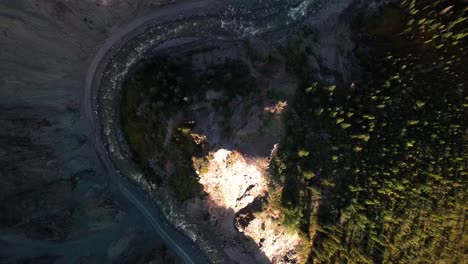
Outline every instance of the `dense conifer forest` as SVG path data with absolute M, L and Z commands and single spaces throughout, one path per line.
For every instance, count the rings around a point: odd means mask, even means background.
M 467 216 L 467 162 L 466 117 L 467 105 L 466 85 L 468 64 L 466 50 L 467 6 L 460 1 L 417 1 L 413 0 L 385 8 L 380 15 L 361 24 L 367 36 L 365 42 L 371 49 L 359 54 L 365 75 L 361 82 L 344 87 L 314 82 L 307 73 L 311 71 L 301 61 L 308 53 L 301 40 L 306 33 L 290 42 L 286 50 L 290 56 L 290 70 L 295 72 L 302 82 L 292 109 L 288 112 L 287 135 L 271 165 L 275 183 L 271 197 L 273 204 L 280 204 L 284 209 L 284 223 L 295 229 L 299 229 L 312 243 L 309 261 L 313 263 L 466 263 L 468 247 Z
M 293 36 L 278 52 L 286 61 L 286 69 L 299 80 L 297 91 L 285 114 L 285 134 L 270 164 L 270 189 L 266 205 L 281 211 L 281 223 L 291 230 L 300 234 L 305 242 L 299 253 L 310 263 L 467 263 L 468 256 L 467 165 L 467 103 L 466 86 L 468 64 L 466 46 L 468 6 L 462 1 L 407 1 L 387 6 L 375 17 L 361 20 L 358 24 L 362 33 L 356 55 L 363 73 L 358 82 L 349 85 L 317 82 L 307 62 L 310 51 L 309 44 L 314 32 L 306 28 Z M 256 90 L 245 65 L 234 62 L 219 65 L 198 76 L 190 70 L 190 63 L 180 58 L 162 58 L 158 64 L 146 63 L 128 80 L 122 108 L 123 125 L 136 159 L 152 182 L 160 184 L 162 175 L 147 159 L 174 161 L 177 170 L 170 182 L 177 198 L 181 201 L 197 196 L 202 189 L 194 170 L 202 171 L 206 154 L 190 135 L 191 123 L 179 124 L 170 138 L 166 134 L 172 116 L 212 87 L 224 87 L 228 93 L 225 101 L 219 102 L 221 108 L 236 96 L 246 96 Z

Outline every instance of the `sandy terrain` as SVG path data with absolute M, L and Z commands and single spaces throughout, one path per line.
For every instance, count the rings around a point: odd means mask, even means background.
M 83 118 L 82 106 L 83 84 L 89 64 L 102 41 L 123 24 L 136 17 L 162 7 L 157 5 L 157 1 L 116 1 L 110 0 L 88 1 L 0 1 L 0 177 L 2 181 L 0 188 L 0 263 L 16 263 L 20 261 L 69 263 L 74 262 L 99 263 L 124 260 L 138 262 L 163 259 L 163 253 L 169 261 L 171 253 L 161 247 L 160 239 L 137 210 L 133 209 L 108 182 L 108 178 L 97 161 L 89 137 L 92 132 Z

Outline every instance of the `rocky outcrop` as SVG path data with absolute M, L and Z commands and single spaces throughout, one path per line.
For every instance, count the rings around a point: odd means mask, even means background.
M 225 243 L 225 251 L 233 260 L 247 262 L 294 263 L 296 248 L 301 241 L 297 233 L 288 231 L 282 226 L 278 219 L 273 218 L 268 212 L 267 207 L 268 176 L 267 176 L 268 158 L 249 158 L 236 151 L 231 151 L 223 149 L 209 153 L 209 161 L 203 172 L 198 172 L 207 197 L 203 199 L 189 202 L 188 206 L 193 217 L 199 217 L 199 223 L 207 222 L 215 230 Z M 255 260 L 245 260 L 243 250 L 253 252 Z M 232 243 L 240 237 L 245 237 L 244 243 Z
M 236 212 L 250 204 L 257 197 L 264 195 L 267 189 L 267 182 L 263 174 L 264 170 L 261 167 L 262 160 L 245 159 L 239 152 L 222 149 L 211 154 L 213 158 L 209 162 L 207 166 L 208 171 L 205 173 L 200 173 L 200 182 L 204 187 L 204 191 L 208 193 L 213 202 L 235 211 Z

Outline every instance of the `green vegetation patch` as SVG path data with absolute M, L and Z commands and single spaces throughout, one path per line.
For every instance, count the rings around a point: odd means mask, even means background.
M 189 122 L 173 124 L 174 115 L 183 107 L 188 106 L 192 99 L 192 93 L 188 82 L 193 78 L 190 63 L 178 58 L 163 57 L 151 63 L 147 62 L 142 63 L 125 83 L 124 88 L 123 100 L 121 108 L 122 125 L 135 159 L 147 178 L 154 183 L 160 184 L 164 178 L 170 178 L 170 183 L 177 197 L 182 201 L 196 195 L 201 189 L 190 163 L 191 155 L 200 151 L 191 138 L 189 133 L 191 124 Z M 166 166 L 169 162 L 174 171 L 171 175 L 167 175 Z
M 198 195 L 202 189 L 195 171 L 199 166 L 194 167 L 192 158 L 204 156 L 203 144 L 196 144 L 192 135 L 192 129 L 196 124 L 188 107 L 195 101 L 203 100 L 207 90 L 223 91 L 224 96 L 219 100 L 218 105 L 225 108 L 226 119 L 230 118 L 227 103 L 234 97 L 239 95 L 246 96 L 255 91 L 256 86 L 247 66 L 239 61 L 231 61 L 209 66 L 205 71 L 197 72 L 192 71 L 191 58 L 170 57 L 166 56 L 143 62 L 132 72 L 125 82 L 121 108 L 122 125 L 135 160 L 143 171 L 148 180 L 157 184 L 167 181 L 171 186 L 176 196 L 181 202 Z M 230 130 L 226 125 L 226 133 Z M 202 172 L 207 171 L 205 166 Z

